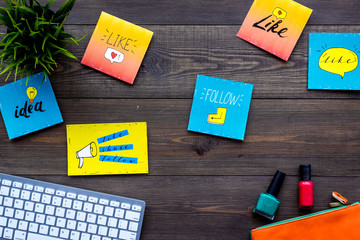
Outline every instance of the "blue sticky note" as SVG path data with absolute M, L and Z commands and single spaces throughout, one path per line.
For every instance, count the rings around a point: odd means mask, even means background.
M 360 90 L 360 68 L 358 65 L 358 56 L 360 52 L 360 33 L 309 33 L 309 56 L 308 79 L 308 89 L 346 90 Z
M 0 87 L 0 108 L 5 124 L 9 139 L 16 138 L 54 125 L 63 122 L 61 114 L 52 88 L 49 79 L 42 83 L 44 77 L 44 73 L 39 73 L 33 75 L 29 80 L 26 86 L 26 78 L 11 83 Z
M 241 140 L 244 140 L 245 133 L 252 93 L 253 85 L 251 84 L 211 77 L 198 74 L 194 94 L 193 102 L 189 121 L 188 130 L 207 134 L 230 138 Z

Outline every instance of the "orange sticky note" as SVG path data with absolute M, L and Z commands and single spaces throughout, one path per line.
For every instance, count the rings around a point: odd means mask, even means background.
M 153 32 L 123 20 L 106 13 L 102 12 L 86 50 L 82 59 L 81 63 L 88 66 L 119 79 L 131 84 L 133 83 L 151 40 Z
M 288 60 L 305 26 L 313 10 L 291 0 L 276 0 L 272 1 L 266 0 L 254 0 L 254 1 L 236 37 L 238 37 L 255 45 L 273 54 L 286 61 Z

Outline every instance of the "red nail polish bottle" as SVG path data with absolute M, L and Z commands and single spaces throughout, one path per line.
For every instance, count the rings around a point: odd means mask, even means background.
M 299 183 L 299 208 L 302 209 L 312 209 L 314 205 L 313 194 L 313 183 L 311 180 L 311 165 L 300 165 L 301 179 Z

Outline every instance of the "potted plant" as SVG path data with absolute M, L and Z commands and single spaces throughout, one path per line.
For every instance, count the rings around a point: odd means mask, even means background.
M 44 71 L 44 80 L 57 66 L 56 57 L 59 55 L 64 55 L 68 57 L 76 59 L 74 55 L 64 48 L 65 44 L 76 43 L 82 39 L 77 40 L 70 34 L 65 32 L 63 25 L 68 15 L 75 4 L 76 0 L 66 0 L 60 8 L 55 12 L 49 9 L 55 0 L 50 0 L 44 7 L 37 0 L 4 0 L 8 7 L 0 7 L 0 23 L 8 28 L 6 33 L 0 33 L 4 36 L 0 43 L 0 56 L 1 60 L 0 67 L 0 75 L 7 74 L 6 81 L 13 72 L 15 81 L 19 75 L 22 79 L 25 73 L 28 80 L 34 73 Z

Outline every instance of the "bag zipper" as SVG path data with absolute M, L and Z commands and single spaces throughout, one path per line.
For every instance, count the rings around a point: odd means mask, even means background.
M 356 202 L 350 205 L 344 206 L 343 206 L 331 209 L 329 209 L 314 213 L 298 217 L 293 218 L 286 220 L 281 221 L 279 222 L 266 225 L 257 228 L 254 230 L 261 229 L 269 227 L 278 225 L 295 221 L 306 218 L 330 212 L 340 210 L 340 209 L 352 206 L 359 204 L 359 202 Z

